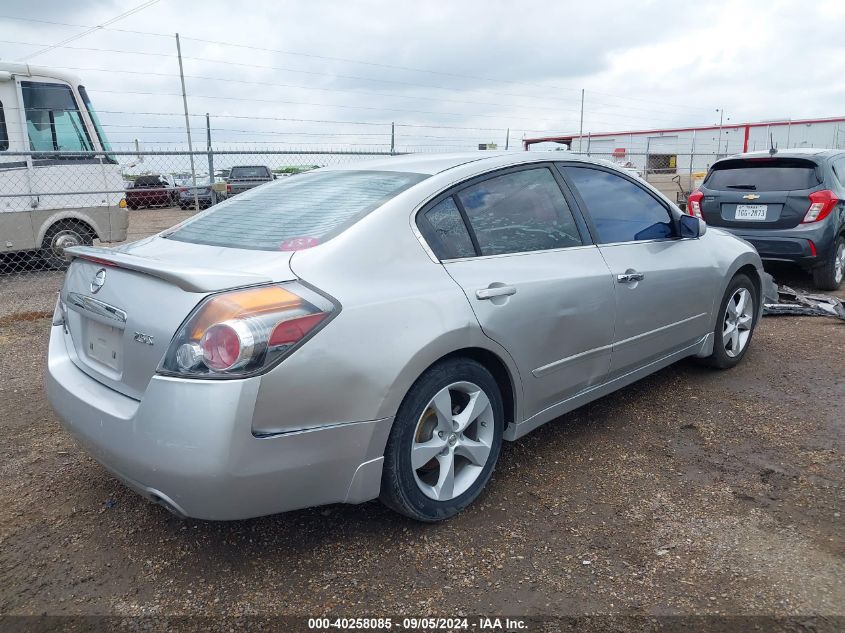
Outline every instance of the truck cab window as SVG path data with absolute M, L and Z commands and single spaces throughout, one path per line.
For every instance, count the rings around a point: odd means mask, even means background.
M 32 82 L 22 82 L 21 86 L 31 151 L 93 151 L 93 146 L 70 87 L 64 84 Z

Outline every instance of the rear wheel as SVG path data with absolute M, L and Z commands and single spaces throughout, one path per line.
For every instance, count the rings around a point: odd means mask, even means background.
M 45 235 L 40 253 L 42 259 L 49 267 L 61 269 L 66 268 L 70 260 L 65 253 L 66 249 L 76 246 L 89 245 L 93 244 L 93 232 L 91 228 L 80 222 L 63 220 L 52 226 Z
M 738 274 L 731 281 L 723 298 L 714 332 L 714 348 L 712 354 L 703 360 L 706 364 L 719 369 L 731 368 L 739 363 L 747 352 L 756 325 L 757 305 L 758 298 L 755 286 L 745 274 Z
M 825 263 L 813 270 L 813 276 L 814 284 L 818 289 L 828 291 L 840 289 L 845 279 L 845 236 L 839 236 Z
M 399 409 L 387 445 L 382 479 L 381 500 L 388 506 L 400 513 L 420 521 L 433 522 L 447 519 L 455 515 L 475 500 L 489 480 L 501 449 L 504 416 L 502 398 L 495 380 L 488 370 L 474 360 L 457 358 L 437 364 L 420 377 L 411 389 Z

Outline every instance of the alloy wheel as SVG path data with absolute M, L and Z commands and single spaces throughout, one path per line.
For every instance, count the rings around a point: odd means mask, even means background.
M 440 390 L 429 402 L 418 420 L 411 449 L 411 464 L 418 487 L 428 497 L 437 501 L 448 501 L 463 494 L 480 476 L 490 456 L 494 437 L 494 414 L 489 398 L 477 384 L 462 381 L 453 383 Z
M 732 358 L 740 355 L 747 345 L 750 336 L 753 323 L 754 307 L 754 302 L 751 292 L 746 288 L 738 288 L 731 297 L 727 304 L 723 321 L 722 341 L 727 355 Z

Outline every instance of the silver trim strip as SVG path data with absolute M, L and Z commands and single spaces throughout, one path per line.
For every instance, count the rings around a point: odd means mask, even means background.
M 607 351 L 612 350 L 613 345 L 611 344 L 585 351 L 553 362 L 538 368 L 532 371 L 533 375 L 538 378 L 542 377 L 559 369 L 564 365 L 570 362 L 582 359 L 592 355 Z
M 701 313 L 691 317 L 666 325 L 644 333 L 618 341 L 613 344 L 614 348 L 628 344 L 675 327 L 709 315 L 706 313 Z
M 661 332 L 666 330 L 689 322 L 707 316 L 707 313 L 702 313 L 655 329 L 632 337 L 615 342 L 611 345 L 607 345 L 591 349 L 553 362 L 535 369 L 531 372 L 535 377 L 540 378 L 559 369 L 565 364 L 582 359 L 589 356 L 617 348 Z
M 98 316 L 124 324 L 126 323 L 127 317 L 126 312 L 96 299 L 74 292 L 67 292 L 67 303 Z

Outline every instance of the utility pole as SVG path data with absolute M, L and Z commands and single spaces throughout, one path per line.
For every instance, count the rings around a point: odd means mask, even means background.
M 718 155 L 720 151 L 721 145 L 722 130 L 723 126 L 724 118 L 724 109 L 719 107 L 716 111 L 720 113 L 719 129 L 718 136 L 716 151 L 716 157 L 718 160 Z
M 180 76 L 186 127 L 188 145 L 194 195 L 195 209 L 199 210 L 198 196 L 192 142 L 189 116 L 186 93 L 180 42 L 179 35 L 177 32 L 175 35 Z
M 579 129 L 579 155 L 582 151 L 583 130 L 584 108 L 584 102 L 585 92 L 582 87 L 581 94 L 580 122 Z
M 209 181 L 209 188 L 211 196 L 211 203 L 216 205 L 217 199 L 217 193 L 214 188 L 215 181 L 214 176 L 214 168 L 212 148 L 211 137 L 210 117 L 208 112 L 206 114 L 207 147 L 208 159 Z
M 391 133 L 390 150 L 390 154 L 393 155 L 395 151 L 395 122 L 391 122 Z
M 509 148 L 509 128 L 507 128 L 506 133 L 506 139 L 505 146 L 505 150 L 508 150 Z

